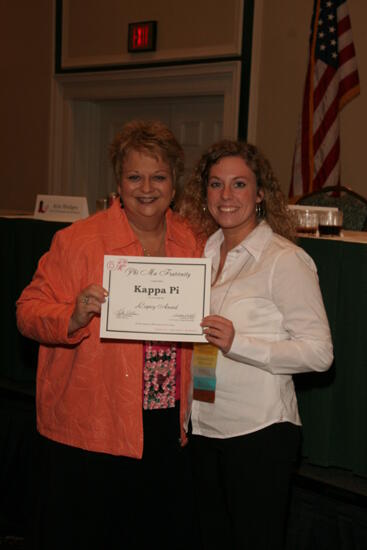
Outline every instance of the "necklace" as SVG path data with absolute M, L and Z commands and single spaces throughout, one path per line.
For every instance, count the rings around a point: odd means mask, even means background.
M 241 265 L 240 268 L 230 282 L 225 292 L 220 305 L 219 309 L 217 313 L 219 315 L 221 312 L 225 301 L 234 283 L 240 275 L 250 260 L 251 259 L 251 255 L 247 252 L 248 256 L 246 257 L 244 261 Z M 214 282 L 217 283 L 217 281 Z
M 140 240 L 143 251 L 143 255 L 147 257 L 151 257 L 152 255 L 150 251 L 145 247 L 141 241 Z M 159 243 L 159 245 L 156 250 L 159 251 L 160 251 L 164 243 L 165 237 L 165 231 L 163 231 L 163 233 Z

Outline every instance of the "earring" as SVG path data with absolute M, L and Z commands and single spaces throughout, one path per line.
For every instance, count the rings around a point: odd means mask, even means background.
M 255 208 L 256 212 L 256 216 L 259 218 L 264 218 L 265 216 L 265 206 L 263 202 L 263 201 L 259 203 L 256 203 L 256 207 Z

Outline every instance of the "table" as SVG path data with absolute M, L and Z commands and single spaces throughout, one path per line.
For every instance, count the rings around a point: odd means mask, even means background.
M 26 392 L 34 391 L 35 378 L 38 350 L 38 344 L 20 335 L 16 328 L 15 311 L 15 303 L 23 289 L 31 280 L 39 259 L 43 253 L 48 250 L 53 236 L 57 230 L 67 226 L 67 223 L 41 221 L 28 218 L 10 218 L 0 217 L 0 255 L 1 259 L 0 286 L 2 290 L 2 310 L 0 330 L 0 344 L 2 352 L 2 359 L 0 369 L 0 380 L 6 385 Z
M 345 232 L 344 239 L 300 238 L 299 243 L 314 259 L 318 268 L 320 283 L 333 337 L 335 358 L 333 366 L 328 372 L 297 375 L 295 380 L 304 430 L 303 455 L 308 462 L 321 466 L 331 466 L 347 469 L 359 475 L 367 477 L 367 270 L 367 245 L 364 234 L 355 235 Z M 1 347 L 3 356 L 0 367 L 0 385 L 11 387 L 20 391 L 34 392 L 38 345 L 18 334 L 15 322 L 15 302 L 21 291 L 30 281 L 40 257 L 48 248 L 55 231 L 67 225 L 66 223 L 21 219 L 0 218 L 1 286 L 3 290 L 3 312 L 1 324 Z
M 21 336 L 16 327 L 15 310 L 15 303 L 23 288 L 30 282 L 40 256 L 49 249 L 54 232 L 68 224 L 33 220 L 28 218 L 10 218 L 0 217 L 0 256 L 1 260 L 0 283 L 2 290 L 2 304 L 0 332 L 1 357 L 0 368 L 0 529 L 10 529 L 12 533 L 22 533 L 27 522 L 30 504 L 27 497 L 33 465 L 35 428 L 35 408 L 34 399 L 38 349 L 38 344 Z
M 313 258 L 318 268 L 320 284 L 330 324 L 334 346 L 334 362 L 332 368 L 326 373 L 298 375 L 295 378 L 301 416 L 304 427 L 303 455 L 310 463 L 321 466 L 332 466 L 349 470 L 356 474 L 367 477 L 367 315 L 367 238 L 367 234 L 351 235 L 352 232 L 345 232 L 344 239 L 304 238 L 299 239 L 299 243 Z

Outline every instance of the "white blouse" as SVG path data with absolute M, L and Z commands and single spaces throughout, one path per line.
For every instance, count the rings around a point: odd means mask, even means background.
M 302 249 L 274 233 L 266 222 L 261 222 L 246 239 L 228 253 L 222 272 L 212 289 L 211 300 L 211 312 L 232 320 L 235 330 L 235 337 L 230 351 L 225 355 L 219 350 L 216 369 L 216 389 L 215 404 L 193 401 L 192 414 L 193 433 L 209 437 L 224 438 L 242 435 L 253 432 L 277 422 L 287 421 L 299 425 L 300 421 L 292 374 L 310 371 L 326 371 L 333 361 L 333 351 L 330 331 L 319 286 L 316 267 L 310 256 Z M 205 257 L 212 258 L 213 265 L 212 280 L 215 281 L 220 259 L 220 246 L 223 240 L 222 230 L 218 230 L 207 242 L 204 253 Z

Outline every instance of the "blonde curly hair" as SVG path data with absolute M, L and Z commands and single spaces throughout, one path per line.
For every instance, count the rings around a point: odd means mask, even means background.
M 184 171 L 184 151 L 169 128 L 163 123 L 157 120 L 150 121 L 138 120 L 132 120 L 124 125 L 121 130 L 115 137 L 110 146 L 109 151 L 111 161 L 116 181 L 118 185 L 121 183 L 124 161 L 127 154 L 131 151 L 137 151 L 155 157 L 161 157 L 164 161 L 168 163 L 172 171 L 173 183 L 175 187 Z
M 292 216 L 287 207 L 287 201 L 274 174 L 269 162 L 256 146 L 248 143 L 225 139 L 216 143 L 203 153 L 194 170 L 193 174 L 182 190 L 177 200 L 176 207 L 180 214 L 190 222 L 198 234 L 204 234 L 209 237 L 218 227 L 208 210 L 206 206 L 208 177 L 211 167 L 225 157 L 233 156 L 242 158 L 255 175 L 258 189 L 263 191 L 264 197 L 258 209 L 258 218 L 266 220 L 274 232 L 290 240 L 295 242 L 295 225 Z

